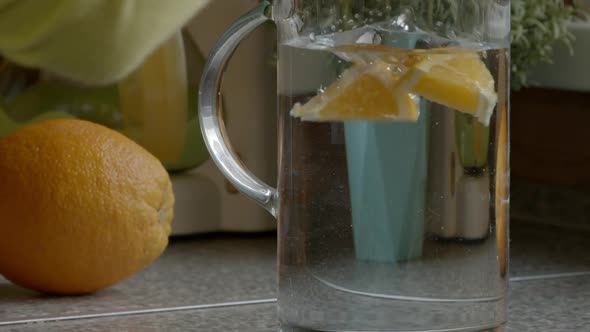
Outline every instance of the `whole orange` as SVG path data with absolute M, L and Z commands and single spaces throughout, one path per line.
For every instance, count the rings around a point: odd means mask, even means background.
M 62 294 L 78 294 L 91 292 L 110 286 L 143 269 L 161 254 L 167 245 L 173 214 L 174 197 L 169 176 L 158 159 L 134 142 L 115 131 L 87 121 L 62 119 L 43 122 L 25 127 L 0 140 L 0 273 L 16 284 L 43 292 Z

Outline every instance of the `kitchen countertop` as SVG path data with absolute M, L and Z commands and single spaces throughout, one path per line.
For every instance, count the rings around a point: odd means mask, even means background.
M 276 239 L 273 233 L 251 235 L 219 234 L 173 239 L 165 254 L 147 269 L 115 287 L 88 296 L 72 297 L 44 296 L 15 286 L 0 277 L 0 331 L 91 331 L 277 331 L 275 306 L 276 288 Z M 511 238 L 511 277 L 508 332 L 574 331 L 590 331 L 590 233 L 569 231 L 558 228 L 513 222 Z

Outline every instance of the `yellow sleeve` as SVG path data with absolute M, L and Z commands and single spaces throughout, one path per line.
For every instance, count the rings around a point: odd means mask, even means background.
M 205 6 L 208 0 L 9 0 L 0 0 L 0 54 L 10 60 L 25 66 L 42 68 L 72 79 L 93 84 L 111 83 L 125 76 L 141 63 L 143 59 L 180 28 L 198 11 Z

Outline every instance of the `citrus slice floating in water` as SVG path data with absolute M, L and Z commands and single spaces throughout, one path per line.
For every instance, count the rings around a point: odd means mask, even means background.
M 339 79 L 304 105 L 296 104 L 290 115 L 309 121 L 385 120 L 398 121 L 417 121 L 419 110 L 416 97 L 422 97 L 428 100 L 474 116 L 483 124 L 487 126 L 497 102 L 494 79 L 477 52 L 456 49 L 402 50 L 383 47 L 377 48 L 373 45 L 360 45 L 337 48 L 332 51 L 339 56 L 352 62 L 354 66 L 345 70 Z
M 365 66 L 354 66 L 344 71 L 340 79 L 303 105 L 297 103 L 291 111 L 291 116 L 298 117 L 305 121 L 369 120 L 383 120 L 416 121 L 419 114 L 417 103 L 410 94 L 399 89 L 400 77 L 392 71 L 392 65 L 382 62 L 376 62 Z
M 426 99 L 474 116 L 482 123 L 487 126 L 497 102 L 497 95 L 495 89 L 495 82 L 491 74 L 478 54 L 474 52 L 460 52 L 455 54 L 440 54 L 418 55 L 424 58 L 411 67 L 401 83 L 402 89 L 407 90 Z

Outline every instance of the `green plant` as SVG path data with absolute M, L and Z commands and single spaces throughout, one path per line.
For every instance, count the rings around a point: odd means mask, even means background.
M 512 74 L 511 83 L 514 90 L 526 84 L 528 70 L 535 64 L 544 63 L 550 63 L 554 44 L 559 41 L 571 48 L 574 37 L 568 29 L 568 23 L 572 20 L 574 13 L 574 7 L 564 5 L 563 0 L 512 0 L 511 5 L 512 34 L 511 49 L 511 70 Z

